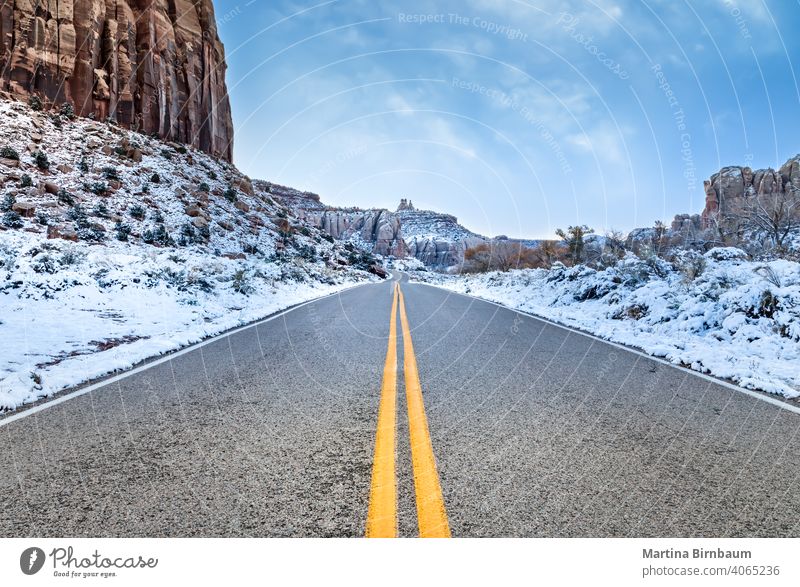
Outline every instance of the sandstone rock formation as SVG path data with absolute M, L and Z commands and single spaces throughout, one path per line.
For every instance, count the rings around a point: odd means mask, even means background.
M 373 252 L 385 256 L 389 255 L 401 258 L 406 256 L 407 248 L 402 236 L 400 221 L 397 216 L 385 210 L 375 209 L 361 211 L 357 210 L 337 209 L 332 208 L 321 211 L 317 210 L 296 210 L 297 214 L 313 226 L 322 230 L 334 238 L 341 240 L 359 240 L 364 244 L 372 247 Z
M 408 247 L 409 255 L 418 259 L 428 266 L 439 268 L 445 268 L 462 263 L 466 249 L 489 242 L 491 239 L 475 234 L 459 224 L 456 216 L 423 210 L 415 210 L 413 206 L 404 208 L 400 207 L 396 215 L 400 220 L 402 235 Z
M 354 240 L 377 254 L 402 258 L 410 256 L 418 259 L 428 266 L 443 269 L 463 262 L 465 250 L 491 240 L 468 230 L 459 224 L 455 216 L 431 211 L 415 209 L 410 200 L 402 199 L 396 212 L 380 209 L 337 208 L 327 206 L 321 202 L 318 195 L 266 182 L 255 182 L 256 188 L 268 194 L 292 209 L 293 214 L 338 240 Z
M 800 154 L 788 160 L 778 171 L 770 168 L 754 170 L 748 167 L 731 166 L 723 168 L 704 183 L 706 203 L 702 216 L 703 227 L 708 227 L 716 217 L 737 214 L 745 207 L 747 199 L 772 194 L 780 194 L 792 190 L 800 189 Z
M 21 99 L 34 94 L 54 104 L 70 102 L 78 115 L 105 119 L 109 117 L 128 127 L 166 139 L 184 143 L 227 160 L 232 156 L 233 127 L 225 82 L 224 48 L 217 34 L 212 0 L 0 0 L 0 88 Z

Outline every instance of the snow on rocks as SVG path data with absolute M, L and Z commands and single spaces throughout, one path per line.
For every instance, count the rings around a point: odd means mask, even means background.
M 0 286 L 0 413 L 59 391 L 266 316 L 295 304 L 376 279 L 366 271 L 367 263 L 351 245 L 348 249 L 302 221 L 231 165 L 200 152 L 103 123 L 36 112 L 21 103 L 0 100 Z M 351 260 L 358 260 L 363 269 L 355 269 Z
M 731 380 L 746 388 L 764 391 L 790 398 L 800 397 L 800 264 L 790 261 L 752 262 L 739 249 L 719 248 L 703 254 L 687 252 L 672 264 L 657 258 L 642 259 L 630 254 L 614 266 L 601 270 L 580 266 L 569 268 L 557 263 L 550 271 L 542 269 L 455 276 L 418 272 L 413 275 L 417 280 L 492 301 L 546 318 L 596 335 L 608 340 L 638 348 L 676 364 L 718 377 Z

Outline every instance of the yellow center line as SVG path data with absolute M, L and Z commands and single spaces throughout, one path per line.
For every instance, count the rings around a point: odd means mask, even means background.
M 416 498 L 418 524 L 420 537 L 434 537 L 445 538 L 450 537 L 450 530 L 428 426 L 418 371 L 402 290 L 398 284 L 400 303 L 400 316 L 403 336 L 404 354 L 404 370 L 410 441 Z
M 397 498 L 395 460 L 396 434 L 397 372 L 397 330 L 398 286 L 395 282 L 388 345 L 385 362 L 379 408 L 369 505 L 366 532 L 366 536 L 372 538 L 392 538 L 397 536 Z

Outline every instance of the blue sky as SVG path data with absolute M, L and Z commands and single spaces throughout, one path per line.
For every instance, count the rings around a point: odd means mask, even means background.
M 235 163 L 248 175 L 319 193 L 327 204 L 395 208 L 401 197 L 411 198 L 417 207 L 454 213 L 464 225 L 482 234 L 533 238 L 551 236 L 556 228 L 578 223 L 604 230 L 646 226 L 679 213 L 703 210 L 703 181 L 723 165 L 778 166 L 800 150 L 800 127 L 798 82 L 800 3 L 786 0 L 513 0 L 405 1 L 337 0 L 318 2 L 219 0 L 215 2 L 221 35 L 228 54 L 228 84 L 236 126 Z

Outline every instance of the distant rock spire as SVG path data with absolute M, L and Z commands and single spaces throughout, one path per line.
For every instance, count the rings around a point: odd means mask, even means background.
M 414 206 L 410 199 L 408 201 L 405 197 L 400 200 L 400 204 L 397 209 L 398 212 L 406 210 L 411 210 L 411 211 L 415 210 Z

